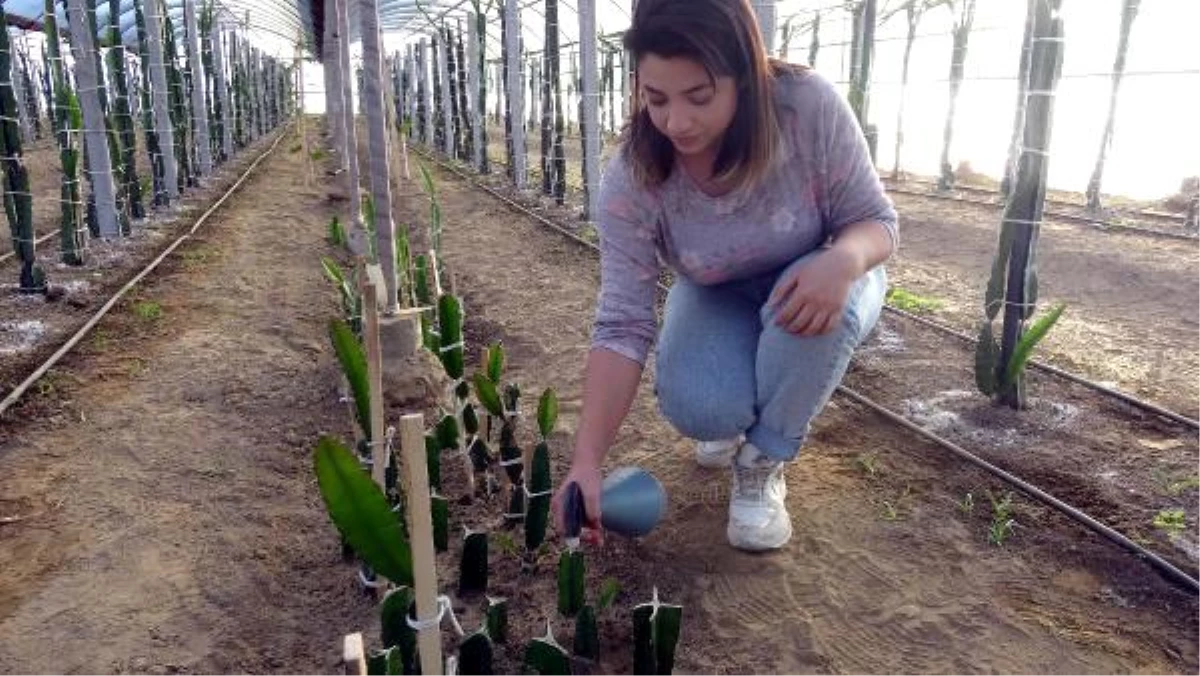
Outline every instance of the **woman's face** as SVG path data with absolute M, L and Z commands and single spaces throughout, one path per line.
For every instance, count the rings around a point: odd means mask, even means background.
M 717 148 L 733 119 L 737 106 L 736 85 L 732 77 L 722 76 L 711 79 L 704 67 L 694 60 L 683 58 L 663 58 L 651 53 L 645 55 L 639 60 L 638 71 L 642 99 L 656 128 L 671 140 L 677 153 L 681 155 L 697 155 Z

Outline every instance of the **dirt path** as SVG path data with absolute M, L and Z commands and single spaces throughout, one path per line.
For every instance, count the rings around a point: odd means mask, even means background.
M 608 464 L 639 464 L 653 471 L 665 484 L 672 505 L 666 522 L 641 544 L 612 542 L 590 559 L 596 578 L 617 573 L 632 601 L 645 600 L 655 585 L 667 600 L 685 604 L 685 620 L 678 666 L 679 672 L 1025 672 L 1196 671 L 1195 600 L 1166 586 L 1151 571 L 1045 510 L 1019 503 L 1015 516 L 1030 527 L 1002 548 L 987 543 L 990 510 L 982 491 L 1000 486 L 841 399 L 819 419 L 808 451 L 789 468 L 789 504 L 796 530 L 794 541 L 781 552 L 758 557 L 732 551 L 724 542 L 727 476 L 698 468 L 690 460 L 690 446 L 658 416 L 647 377 Z M 445 258 L 465 299 L 468 332 L 476 346 L 498 338 L 507 346 L 513 378 L 529 393 L 555 386 L 561 403 L 560 427 L 571 434 L 578 422 L 582 365 L 587 348 L 599 270 L 592 255 L 442 173 Z M 616 651 L 601 664 L 607 671 L 628 671 L 628 656 Z M 977 510 L 962 510 L 959 501 L 972 489 L 981 497 Z M 557 473 L 565 470 L 568 443 L 555 447 Z M 864 470 L 864 456 L 874 457 L 871 471 Z
M 311 447 L 320 432 L 347 433 L 344 409 L 336 403 L 335 370 L 326 346 L 325 323 L 336 310 L 317 262 L 328 212 L 320 186 L 305 188 L 302 165 L 285 140 L 237 196 L 128 303 L 103 322 L 81 351 L 48 377 L 31 407 L 50 413 L 33 422 L 8 424 L 0 436 L 0 516 L 27 515 L 27 519 L 0 528 L 0 672 L 315 672 L 335 669 L 339 635 L 365 624 L 371 605 L 354 590 L 353 569 L 341 562 L 336 534 L 324 513 L 311 473 Z M 136 305 L 161 309 L 157 319 L 136 315 Z

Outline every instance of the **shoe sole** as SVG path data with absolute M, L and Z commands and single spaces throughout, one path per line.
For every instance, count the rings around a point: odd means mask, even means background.
M 788 543 L 793 535 L 793 531 L 790 519 L 787 522 L 787 528 L 781 538 L 777 541 L 767 543 L 759 542 L 744 542 L 735 537 L 735 532 L 740 532 L 727 527 L 727 537 L 730 545 L 734 548 L 742 551 L 753 552 L 760 552 L 776 550 L 780 549 Z

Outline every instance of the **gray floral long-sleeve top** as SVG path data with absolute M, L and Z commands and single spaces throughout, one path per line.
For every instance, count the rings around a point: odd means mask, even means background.
M 866 143 L 847 103 L 828 80 L 812 70 L 782 76 L 774 83 L 783 137 L 780 161 L 769 175 L 752 188 L 717 197 L 707 196 L 682 169 L 676 168 L 662 185 L 649 189 L 636 182 L 623 152 L 618 152 L 608 164 L 601 182 L 597 223 L 601 244 L 601 285 L 591 343 L 644 364 L 656 336 L 655 287 L 661 263 L 698 285 L 713 285 L 750 277 L 781 267 L 818 248 L 843 227 L 860 221 L 880 221 L 897 240 L 897 215 L 873 167 Z

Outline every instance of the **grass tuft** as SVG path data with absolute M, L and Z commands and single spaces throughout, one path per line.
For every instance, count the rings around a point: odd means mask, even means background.
M 887 304 L 898 309 L 915 314 L 925 314 L 934 312 L 942 308 L 944 304 L 942 300 L 922 296 L 899 287 L 890 287 L 885 298 Z
M 143 320 L 150 321 L 155 321 L 159 319 L 163 316 L 163 310 L 160 304 L 154 301 L 140 301 L 134 305 L 133 310 L 136 316 Z

